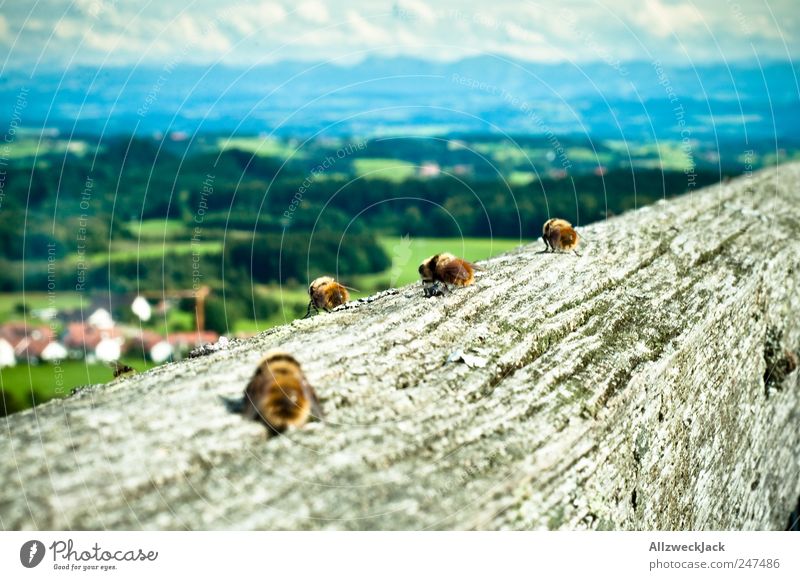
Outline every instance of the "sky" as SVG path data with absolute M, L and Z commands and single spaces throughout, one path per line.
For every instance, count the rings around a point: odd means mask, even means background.
M 0 68 L 62 68 L 69 65 L 134 65 L 167 63 L 173 61 L 250 66 L 287 60 L 357 62 L 368 57 L 405 56 L 448 61 L 485 53 L 534 62 L 575 62 L 653 60 L 682 65 L 725 61 L 757 63 L 798 58 L 800 52 L 798 0 L 559 0 L 548 3 L 524 0 L 459 1 L 455 0 L 339 0 L 331 3 L 318 0 L 201 0 L 178 2 L 167 0 L 0 0 Z

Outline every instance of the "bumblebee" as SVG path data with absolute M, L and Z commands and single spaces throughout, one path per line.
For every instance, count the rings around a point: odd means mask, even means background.
M 348 287 L 344 286 L 328 276 L 323 276 L 312 281 L 308 291 L 310 299 L 305 317 L 304 318 L 311 316 L 311 309 L 314 309 L 315 315 L 321 309 L 328 312 L 340 305 L 346 303 L 349 299 Z
M 244 393 L 243 413 L 246 418 L 262 420 L 273 434 L 283 433 L 288 427 L 301 427 L 311 418 L 322 418 L 322 411 L 314 389 L 308 382 L 297 360 L 291 355 L 282 351 L 275 350 L 268 352 L 260 362 Z
M 469 262 L 448 253 L 441 253 L 428 258 L 421 263 L 418 270 L 422 280 L 424 295 L 428 297 L 446 294 L 450 291 L 451 287 L 471 285 L 474 281 L 474 274 L 475 266 Z
M 579 236 L 573 227 L 568 221 L 561 219 L 553 218 L 544 223 L 543 229 L 542 238 L 546 245 L 546 251 L 573 251 L 576 255 L 580 256 L 575 248 L 576 248 L 579 242 Z
M 113 373 L 114 379 L 121 378 L 132 376 L 138 372 L 135 369 L 127 365 L 115 361 L 110 363 L 109 364 Z

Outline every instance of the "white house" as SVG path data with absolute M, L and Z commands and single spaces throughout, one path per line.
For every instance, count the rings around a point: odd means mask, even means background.
M 109 329 L 113 328 L 114 324 L 111 314 L 106 310 L 102 308 L 98 308 L 88 317 L 87 322 L 92 326 L 99 329 Z
M 94 354 L 97 359 L 104 362 L 110 362 L 117 361 L 121 355 L 121 340 L 114 338 L 104 338 L 95 346 Z
M 152 361 L 158 364 L 165 362 L 173 355 L 173 346 L 167 341 L 163 340 L 153 345 L 149 353 Z
M 15 366 L 16 364 L 16 358 L 13 346 L 6 340 L 0 337 L 0 368 L 4 367 Z
M 149 303 L 145 298 L 141 296 L 137 296 L 134 300 L 131 305 L 131 309 L 136 316 L 142 321 L 146 322 L 151 318 L 152 314 L 152 309 Z
M 40 356 L 41 360 L 46 361 L 56 361 L 66 359 L 68 355 L 68 352 L 65 346 L 58 342 L 50 342 L 43 349 Z

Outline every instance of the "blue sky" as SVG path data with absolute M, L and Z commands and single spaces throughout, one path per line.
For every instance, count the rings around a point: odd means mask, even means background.
M 181 62 L 222 63 L 246 66 L 284 60 L 334 60 L 345 63 L 371 56 L 410 56 L 447 61 L 477 54 L 493 54 L 524 60 L 546 62 L 572 62 L 651 60 L 680 64 L 730 61 L 759 63 L 769 60 L 796 58 L 800 52 L 798 0 L 617 0 L 536 2 L 527 0 L 478 2 L 447 0 L 340 0 L 332 3 L 319 0 L 253 0 L 174 2 L 166 0 L 42 0 L 36 1 L 6 0 L 0 4 L 0 59 L 5 67 L 62 67 L 68 64 L 104 64 L 125 65 L 169 62 L 179 58 Z

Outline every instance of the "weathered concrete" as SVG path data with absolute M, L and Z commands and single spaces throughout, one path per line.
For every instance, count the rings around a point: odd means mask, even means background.
M 307 320 L 297 321 L 208 356 L 169 365 L 7 418 L 0 426 L 0 523 L 3 528 L 222 528 L 249 529 L 320 528 L 783 529 L 800 492 L 800 386 L 789 360 L 800 348 L 800 166 L 790 164 L 584 228 L 583 256 L 539 254 L 541 242 L 484 263 L 475 285 L 444 298 L 424 299 L 417 284 Z M 221 397 L 238 397 L 265 349 L 279 346 L 295 353 L 321 397 L 328 420 L 268 441 L 262 426 L 229 413 Z M 486 365 L 451 362 L 447 358 L 458 350 L 486 360 Z

